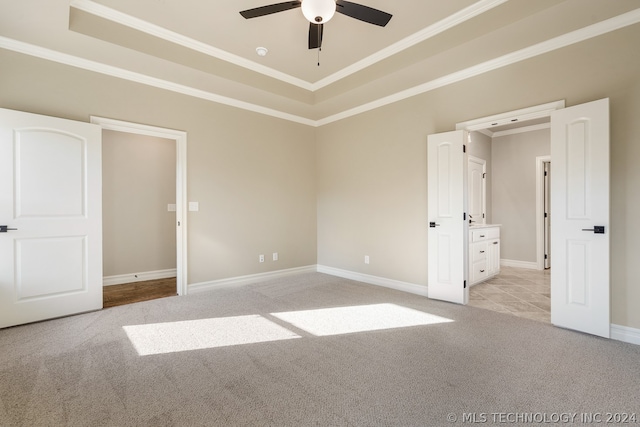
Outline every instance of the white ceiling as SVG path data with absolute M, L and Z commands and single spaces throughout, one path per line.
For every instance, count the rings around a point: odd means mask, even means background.
M 239 11 L 282 1 L 256 0 L 215 1 L 203 0 L 0 0 L 0 47 L 147 84 L 311 125 L 323 124 L 522 60 L 630 26 L 638 27 L 640 12 L 638 0 L 360 0 L 361 4 L 391 13 L 393 17 L 385 28 L 369 24 L 338 14 L 324 26 L 323 46 L 318 67 L 318 51 L 307 49 L 308 24 L 299 8 L 246 21 Z M 259 57 L 255 50 L 260 45 L 270 50 L 266 57 Z

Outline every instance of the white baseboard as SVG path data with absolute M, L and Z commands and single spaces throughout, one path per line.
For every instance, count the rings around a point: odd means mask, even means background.
M 248 275 L 197 283 L 188 285 L 188 294 L 197 293 L 222 288 L 237 287 L 258 282 L 291 275 L 318 271 L 316 265 L 309 265 L 311 266 L 306 266 L 288 269 Z
M 610 324 L 610 338 L 616 340 L 636 345 L 640 345 L 640 329 L 633 328 L 614 324 Z
M 318 272 L 349 279 L 366 283 L 398 290 L 423 296 L 427 296 L 427 286 L 415 284 L 376 276 L 364 274 L 321 265 L 317 265 L 317 270 Z
M 142 281 L 153 280 L 175 277 L 177 276 L 177 269 L 167 269 L 165 270 L 161 270 L 144 272 L 127 274 L 108 276 L 103 277 L 103 286 L 109 286 Z
M 522 268 L 529 269 L 533 269 L 537 270 L 538 268 L 537 262 L 531 262 L 515 260 L 503 259 L 501 259 L 500 262 L 501 266 L 510 267 Z

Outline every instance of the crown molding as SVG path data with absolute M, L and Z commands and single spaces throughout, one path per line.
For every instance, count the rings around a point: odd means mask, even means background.
M 310 119 L 228 97 L 183 85 L 135 72 L 89 60 L 27 43 L 0 36 L 0 48 L 9 50 L 90 71 L 178 93 L 262 114 L 310 126 L 316 126 L 316 122 Z
M 317 126 L 321 126 L 369 111 L 421 94 L 483 74 L 519 62 L 605 34 L 640 22 L 640 8 L 583 28 L 499 57 L 453 73 L 376 100 L 318 120 Z
M 321 126 L 369 111 L 470 78 L 543 54 L 611 32 L 640 22 L 640 8 L 566 34 L 447 75 L 399 92 L 323 118 L 318 120 L 314 120 L 194 88 L 93 61 L 0 36 L 0 48 L 6 49 L 79 68 L 155 87 L 270 116 L 314 127 Z
M 307 90 L 313 90 L 313 85 L 308 82 L 239 56 L 183 35 L 97 3 L 91 0 L 72 0 L 69 7 L 71 7 L 145 33 L 184 47 L 233 64 Z
M 314 83 L 306 81 L 220 49 L 116 10 L 90 0 L 72 0 L 69 6 L 85 12 L 134 29 L 173 43 L 228 62 L 310 91 L 314 92 L 359 71 L 428 39 L 504 3 L 509 0 L 481 0 L 474 4 L 374 54 Z
M 312 85 L 314 91 L 318 90 L 385 59 L 441 33 L 479 15 L 488 11 L 508 1 L 509 0 L 482 0 L 462 10 L 425 28 L 424 29 L 397 42 L 327 77 L 320 80 Z

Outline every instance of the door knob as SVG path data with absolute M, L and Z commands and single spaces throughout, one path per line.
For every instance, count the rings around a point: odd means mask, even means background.
M 593 231 L 595 235 L 596 234 L 605 234 L 605 226 L 594 226 L 594 228 L 590 229 L 582 229 L 582 231 Z
M 4 233 L 11 230 L 17 230 L 17 228 L 10 228 L 6 225 L 0 225 L 0 232 Z
M 439 226 L 441 225 L 434 222 L 430 222 L 429 225 L 432 228 L 436 228 L 434 227 Z

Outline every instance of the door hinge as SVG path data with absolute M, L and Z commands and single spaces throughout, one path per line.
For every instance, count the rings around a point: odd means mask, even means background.
M 466 220 L 466 213 L 467 212 L 463 213 L 463 220 Z
M 463 153 L 466 153 L 466 145 L 463 145 Z
M 548 259 L 548 255 L 546 253 L 544 256 L 544 259 Z
M 483 176 L 482 176 L 484 180 L 486 177 L 486 173 L 483 173 Z
M 467 282 L 465 279 L 463 283 L 463 287 L 465 290 L 467 286 Z
M 483 212 L 482 217 L 483 218 L 485 218 L 485 214 Z
M 548 215 L 545 211 L 544 216 L 545 219 L 546 217 L 547 219 Z
M 544 173 L 544 176 L 547 176 L 548 174 L 548 173 L 546 170 Z

